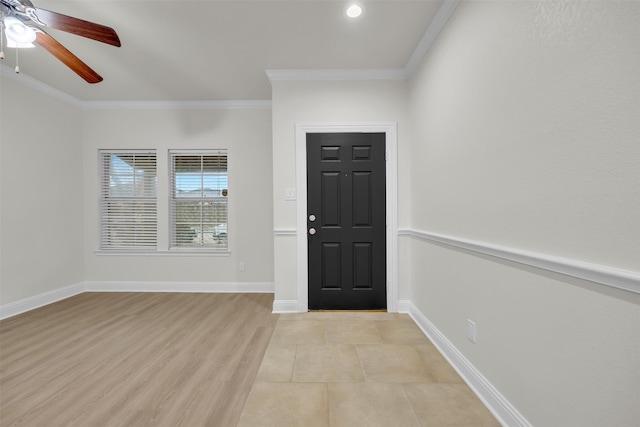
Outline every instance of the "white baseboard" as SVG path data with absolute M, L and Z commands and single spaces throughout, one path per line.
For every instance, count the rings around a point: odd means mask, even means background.
M 30 297 L 4 305 L 0 306 L 0 320 L 8 318 L 49 304 L 77 295 L 84 292 L 84 283 L 80 281 L 80 283 L 51 291 Z
M 55 290 L 0 306 L 0 320 L 8 318 L 85 292 L 174 292 L 197 293 L 274 293 L 274 286 L 273 282 L 122 282 L 88 281 Z
M 302 311 L 299 308 L 297 300 L 274 300 L 273 307 L 273 313 L 281 314 L 284 313 L 298 313 Z
M 426 316 L 417 309 L 410 301 L 406 301 L 409 308 L 408 312 L 414 321 L 433 343 L 440 352 L 503 426 L 514 426 L 531 427 L 531 425 L 503 395 L 480 373 L 448 339 L 428 320 Z
M 152 282 L 134 281 L 130 282 L 120 281 L 90 281 L 85 283 L 85 292 L 169 292 L 176 293 L 180 292 L 191 293 L 274 293 L 274 284 L 271 282 Z
M 225 292 L 244 293 L 274 293 L 274 284 L 269 282 L 202 283 L 198 282 L 98 282 L 83 282 L 0 306 L 0 319 L 4 319 L 68 298 L 86 292 L 158 292 L 221 293 Z M 410 300 L 400 300 L 397 305 L 398 311 L 409 314 L 414 321 L 493 414 L 502 425 L 528 427 L 532 426 L 510 403 L 418 309 Z M 295 313 L 300 312 L 297 300 L 275 300 L 273 304 L 273 313 Z

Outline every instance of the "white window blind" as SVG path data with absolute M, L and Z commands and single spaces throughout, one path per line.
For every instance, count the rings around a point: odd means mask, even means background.
M 100 205 L 100 250 L 157 250 L 157 179 L 156 154 L 152 151 L 100 151 L 101 174 Z
M 209 150 L 207 151 L 170 151 L 170 160 L 171 187 L 170 196 L 170 240 L 172 249 L 191 249 L 228 250 L 227 226 L 228 212 L 228 199 L 227 150 Z

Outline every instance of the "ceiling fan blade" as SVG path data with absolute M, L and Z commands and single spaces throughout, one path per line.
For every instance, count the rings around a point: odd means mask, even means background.
M 121 43 L 117 33 L 112 28 L 55 12 L 39 8 L 35 8 L 35 13 L 39 21 L 49 27 L 67 32 L 84 37 L 115 46 L 120 47 Z
M 101 82 L 103 78 L 76 56 L 51 36 L 39 29 L 36 34 L 36 43 L 45 49 L 90 84 Z

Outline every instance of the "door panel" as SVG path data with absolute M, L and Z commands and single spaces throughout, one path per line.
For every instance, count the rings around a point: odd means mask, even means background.
M 321 177 L 322 181 L 321 181 L 322 213 L 321 217 L 323 226 L 341 226 L 341 189 L 340 172 L 322 172 Z
M 357 289 L 372 289 L 372 279 L 371 275 L 372 269 L 372 245 L 369 243 L 354 243 L 353 247 L 354 277 L 353 287 Z
M 309 309 L 386 309 L 386 216 L 385 133 L 323 133 L 318 134 L 307 134 L 307 172 L 308 216 L 315 215 L 315 220 L 308 219 L 308 228 L 316 231 L 308 233 Z
M 372 179 L 371 172 L 353 172 L 352 176 L 353 178 L 353 209 L 353 219 L 352 223 L 354 227 L 372 227 L 371 220 L 373 215 L 372 210 L 372 196 L 371 192 Z
M 322 243 L 322 272 L 321 276 L 322 280 L 322 289 L 341 289 L 341 278 L 340 274 L 341 268 L 341 247 L 340 243 Z

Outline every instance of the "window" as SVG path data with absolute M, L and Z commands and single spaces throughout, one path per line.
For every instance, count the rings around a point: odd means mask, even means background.
M 228 250 L 227 227 L 227 217 L 228 209 L 227 196 L 228 186 L 227 163 L 227 150 L 196 151 L 175 151 L 170 152 L 171 185 L 170 198 L 170 240 L 172 249 L 195 249 Z
M 100 250 L 157 250 L 157 185 L 156 156 L 154 151 L 100 151 L 101 177 L 100 202 Z

